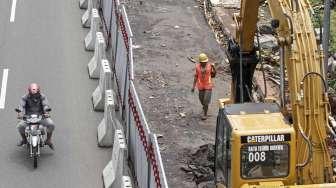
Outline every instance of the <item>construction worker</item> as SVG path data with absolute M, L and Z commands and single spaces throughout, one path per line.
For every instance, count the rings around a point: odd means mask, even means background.
M 208 106 L 211 100 L 211 97 L 213 86 L 212 78 L 214 78 L 216 74 L 216 71 L 214 65 L 209 63 L 207 55 L 205 53 L 201 53 L 198 58 L 199 62 L 198 64 L 197 62 L 195 69 L 196 69 L 194 79 L 193 85 L 191 91 L 192 92 L 194 92 L 196 85 L 199 92 L 199 99 L 203 107 L 203 113 L 202 120 L 206 120 L 207 118 Z

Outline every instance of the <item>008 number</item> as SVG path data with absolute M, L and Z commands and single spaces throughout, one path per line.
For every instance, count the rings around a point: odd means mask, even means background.
M 251 162 L 260 162 L 258 161 L 262 162 L 266 160 L 266 153 L 264 152 L 250 152 L 248 155 L 248 161 Z

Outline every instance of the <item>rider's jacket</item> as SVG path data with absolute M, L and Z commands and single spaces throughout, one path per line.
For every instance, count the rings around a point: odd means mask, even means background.
M 24 114 L 28 115 L 35 114 L 43 114 L 49 106 L 48 101 L 45 95 L 41 93 L 42 94 L 34 94 L 36 95 L 27 94 L 23 96 L 22 97 L 19 105 L 19 109 L 23 112 L 24 110 Z

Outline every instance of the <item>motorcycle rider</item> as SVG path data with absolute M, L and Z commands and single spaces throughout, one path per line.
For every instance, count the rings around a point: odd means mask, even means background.
M 44 117 L 39 123 L 47 129 L 47 139 L 45 144 L 49 146 L 52 149 L 54 149 L 54 145 L 51 141 L 53 131 L 55 127 L 53 122 L 50 118 L 48 111 L 48 109 L 50 109 L 47 98 L 44 94 L 40 92 L 40 88 L 38 84 L 34 83 L 33 83 L 29 85 L 28 89 L 28 93 L 23 96 L 22 96 L 18 109 L 18 119 L 22 119 L 17 124 L 17 128 L 22 138 L 22 139 L 18 144 L 18 146 L 23 146 L 21 145 L 27 144 L 27 139 L 25 133 L 25 129 L 27 125 L 27 124 L 22 118 L 23 116 L 23 110 L 25 115 L 38 114 L 43 115 Z

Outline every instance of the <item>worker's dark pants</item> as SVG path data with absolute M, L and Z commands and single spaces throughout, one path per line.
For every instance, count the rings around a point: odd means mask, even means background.
M 199 99 L 203 107 L 204 113 L 206 114 L 208 110 L 208 106 L 211 100 L 212 90 L 199 90 Z
M 52 133 L 55 127 L 54 123 L 53 122 L 50 118 L 44 118 L 46 119 L 42 119 L 39 123 L 43 126 L 46 127 L 47 131 L 47 133 Z M 17 125 L 17 128 L 19 132 L 21 135 L 25 134 L 25 129 L 27 125 L 26 121 L 20 120 Z

